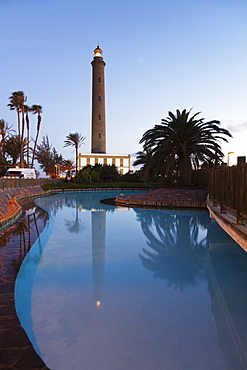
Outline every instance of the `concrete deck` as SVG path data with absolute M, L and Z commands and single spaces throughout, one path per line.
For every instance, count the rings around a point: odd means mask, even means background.
M 210 212 L 210 217 L 214 218 L 221 227 L 223 229 L 246 251 L 247 253 L 247 224 L 243 225 L 237 224 L 237 218 L 235 213 L 228 211 L 225 212 L 227 213 L 220 213 L 220 207 L 218 206 L 214 206 L 212 202 L 210 201 L 206 201 L 206 203 L 207 207 Z

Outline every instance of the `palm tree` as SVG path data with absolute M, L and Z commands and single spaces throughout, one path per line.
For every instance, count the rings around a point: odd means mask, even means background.
M 27 149 L 27 164 L 29 169 L 29 159 L 30 161 L 29 155 L 29 151 L 30 135 L 30 126 L 29 117 L 28 113 L 29 113 L 31 108 L 27 105 L 24 105 L 24 109 L 26 125 L 27 129 L 27 140 L 28 144 Z
M 65 172 L 67 171 L 71 172 L 75 167 L 74 163 L 72 159 L 64 159 L 62 164 L 60 168 L 61 172 Z
M 223 154 L 219 141 L 223 140 L 227 142 L 225 136 L 232 137 L 228 130 L 219 127 L 220 123 L 217 119 L 206 123 L 204 118 L 196 119 L 199 112 L 195 114 L 190 118 L 189 117 L 191 110 L 187 112 L 185 108 L 182 112 L 176 110 L 176 115 L 168 111 L 168 117 L 161 120 L 161 124 L 149 130 L 144 133 L 140 143 L 144 143 L 143 146 L 145 152 L 151 151 L 152 156 L 148 165 L 155 170 L 156 174 L 160 174 L 164 176 L 171 176 L 176 171 L 179 177 L 181 185 L 191 185 L 191 175 L 192 169 L 198 168 L 200 163 L 209 158 L 222 162 Z
M 40 128 L 42 117 L 41 115 L 42 111 L 42 106 L 38 105 L 32 105 L 30 109 L 33 113 L 33 114 L 37 114 L 37 122 L 36 135 L 34 144 L 32 160 L 31 165 L 32 169 L 34 165 L 34 163 L 36 150 L 38 137 L 39 136 Z
M 73 133 L 70 133 L 70 134 L 66 136 L 66 140 L 63 142 L 65 143 L 64 147 L 70 146 L 74 146 L 75 147 L 76 165 L 76 174 L 77 176 L 78 168 L 78 150 L 81 144 L 85 139 L 82 135 L 77 132 Z
M 23 91 L 16 91 L 18 92 L 13 92 L 11 96 L 9 98 L 10 102 L 7 106 L 11 107 L 10 108 L 10 110 L 16 110 L 17 116 L 17 121 L 18 133 L 19 137 L 21 135 L 20 120 L 20 115 L 22 111 L 22 107 L 24 104 L 25 100 L 25 96 Z
M 20 154 L 20 166 L 23 167 L 24 163 L 23 150 L 24 130 L 25 123 L 24 112 L 24 104 L 27 99 L 25 96 L 23 91 L 19 91 L 12 93 L 12 94 L 9 98 L 10 102 L 8 105 L 10 108 L 10 110 L 16 110 L 17 114 L 18 124 L 18 135 L 19 135 L 21 139 Z M 20 115 L 22 112 L 22 127 L 20 127 Z
M 15 167 L 19 158 L 20 158 L 21 147 L 22 145 L 21 140 L 19 135 L 15 135 L 8 137 L 4 145 L 4 149 L 7 154 L 12 160 L 12 166 Z M 25 152 L 25 148 L 26 148 L 28 144 L 25 138 L 23 141 L 23 153 Z
M 1 135 L 0 142 L 0 153 L 5 159 L 5 143 L 8 137 L 9 137 L 9 133 L 14 130 L 12 130 L 12 126 L 9 126 L 7 122 L 3 119 L 0 119 L 0 137 Z
M 147 175 L 153 175 L 154 173 L 152 163 L 151 161 L 152 157 L 152 152 L 150 148 L 146 149 L 148 150 L 140 151 L 139 150 L 136 154 L 136 159 L 133 164 L 133 166 L 138 166 L 142 165 L 141 170 L 141 179 L 145 181 L 146 179 L 147 181 Z

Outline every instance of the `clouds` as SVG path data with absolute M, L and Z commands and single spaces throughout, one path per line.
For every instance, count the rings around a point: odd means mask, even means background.
M 226 127 L 229 132 L 230 130 L 230 133 L 237 133 L 246 132 L 247 128 L 247 121 L 244 121 L 246 122 L 236 124 L 232 123 L 227 125 Z

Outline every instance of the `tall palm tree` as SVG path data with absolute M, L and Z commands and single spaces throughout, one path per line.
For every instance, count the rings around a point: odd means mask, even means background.
M 175 171 L 177 171 L 181 185 L 191 185 L 191 175 L 192 169 L 198 168 L 199 164 L 208 158 L 212 158 L 217 161 L 222 161 L 223 155 L 219 141 L 222 140 L 227 142 L 225 136 L 232 137 L 228 130 L 219 127 L 220 123 L 217 119 L 206 123 L 204 118 L 196 118 L 199 112 L 190 117 L 191 110 L 187 112 L 185 108 L 181 113 L 178 109 L 175 114 L 168 112 L 168 117 L 161 120 L 161 124 L 157 125 L 144 133 L 140 143 L 143 143 L 144 151 L 151 151 L 152 155 L 150 162 L 156 173 L 166 176 L 170 176 Z
M 27 140 L 28 144 L 27 149 L 27 163 L 29 169 L 29 160 L 30 162 L 29 151 L 30 135 L 30 130 L 29 113 L 31 108 L 27 105 L 24 105 L 24 109 L 25 117 L 27 132 Z
M 10 108 L 10 110 L 16 110 L 17 114 L 18 126 L 18 135 L 19 135 L 21 139 L 20 154 L 20 166 L 23 167 L 24 165 L 23 149 L 24 131 L 25 126 L 24 109 L 24 104 L 27 99 L 23 91 L 16 91 L 18 92 L 13 92 L 11 96 L 9 98 L 10 102 L 8 105 Z M 22 126 L 21 128 L 20 121 L 20 114 L 22 114 Z
M 19 137 L 21 135 L 20 120 L 20 115 L 22 111 L 22 107 L 24 104 L 25 100 L 25 96 L 23 91 L 15 91 L 17 92 L 13 92 L 11 96 L 9 98 L 10 102 L 7 106 L 11 107 L 10 108 L 10 110 L 15 110 L 17 114 L 17 123 L 18 133 Z
M 15 135 L 8 137 L 4 145 L 4 149 L 8 156 L 9 157 L 12 159 L 12 165 L 14 168 L 17 164 L 17 162 L 20 157 L 21 147 L 22 145 L 21 140 L 19 135 Z M 23 153 L 24 153 L 27 146 L 27 142 L 25 138 L 23 141 Z
M 37 114 L 37 122 L 36 135 L 34 144 L 33 153 L 32 159 L 31 166 L 33 169 L 34 163 L 36 150 L 38 137 L 39 136 L 40 128 L 42 117 L 41 115 L 42 111 L 42 106 L 38 105 L 32 105 L 30 109 L 31 112 L 33 112 L 33 114 Z
M 151 158 L 152 160 L 152 152 L 150 148 L 146 149 L 148 150 L 140 151 L 139 150 L 136 154 L 136 159 L 133 164 L 133 166 L 137 166 L 142 165 L 141 170 L 141 179 L 145 181 L 146 180 L 148 175 L 152 175 L 154 174 Z
M 133 164 L 133 166 L 136 166 L 141 165 L 146 166 L 144 165 L 148 162 L 148 158 L 151 157 L 151 150 L 147 150 L 149 151 L 138 151 L 136 154 L 136 159 Z
M 0 153 L 4 158 L 5 156 L 5 143 L 7 139 L 8 138 L 11 131 L 13 131 L 12 128 L 12 126 L 9 126 L 7 122 L 3 119 L 0 119 Z
M 78 168 L 78 150 L 81 144 L 85 139 L 82 135 L 77 132 L 73 133 L 70 133 L 70 134 L 66 136 L 66 140 L 63 142 L 65 143 L 64 147 L 70 146 L 74 146 L 75 147 L 76 165 L 76 174 L 77 176 Z

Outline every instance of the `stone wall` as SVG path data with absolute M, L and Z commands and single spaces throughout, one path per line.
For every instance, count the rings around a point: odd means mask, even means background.
M 36 196 L 44 193 L 43 189 L 39 186 L 31 186 L 33 187 L 20 188 L 16 188 L 5 190 L 0 190 L 0 232 L 10 225 L 14 222 L 21 216 L 22 212 L 22 208 L 18 203 L 18 199 L 26 198 Z

